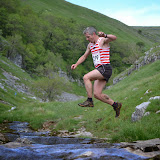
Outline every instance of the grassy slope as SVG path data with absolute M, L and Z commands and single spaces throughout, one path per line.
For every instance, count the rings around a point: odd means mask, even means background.
M 131 43 L 135 43 L 140 41 L 144 42 L 147 46 L 147 47 L 151 47 L 152 43 L 152 42 L 137 33 L 138 32 L 131 27 L 130 27 L 116 20 L 94 11 L 90 10 L 86 8 L 75 5 L 70 3 L 63 0 L 29 0 L 25 1 L 21 1 L 26 5 L 30 5 L 37 13 L 47 12 L 50 12 L 58 16 L 67 17 L 65 18 L 73 19 L 82 24 L 86 26 L 94 26 L 99 30 L 101 30 L 109 34 L 115 34 L 118 38 L 117 42 L 118 41 L 122 41 Z M 81 32 L 84 30 L 82 29 L 83 30 L 79 32 Z
M 145 36 L 147 38 L 154 42 L 160 43 L 160 27 L 148 27 L 134 26 L 133 28 L 137 30 L 137 31 L 141 31 L 141 34 Z
M 143 102 L 148 101 L 150 97 L 156 96 L 160 96 L 160 86 L 159 82 L 160 78 L 160 60 L 153 63 L 143 67 L 138 71 L 133 72 L 131 75 L 108 90 L 103 91 L 116 101 L 121 101 L 123 104 L 123 106 L 120 118 L 114 119 L 115 113 L 110 106 L 99 101 L 94 98 L 95 108 L 82 108 L 77 105 L 77 103 L 82 102 L 84 99 L 77 101 L 64 103 L 60 102 L 40 103 L 35 102 L 29 103 L 24 100 L 20 101 L 21 97 L 10 97 L 10 103 L 14 100 L 18 100 L 17 108 L 11 112 L 7 112 L 7 108 L 3 109 L 3 112 L 0 112 L 0 121 L 6 120 L 13 121 L 26 121 L 30 122 L 31 126 L 36 129 L 41 128 L 43 123 L 47 121 L 54 121 L 56 125 L 51 127 L 54 131 L 66 129 L 70 131 L 73 131 L 84 126 L 86 129 L 94 134 L 94 136 L 101 137 L 111 137 L 114 142 L 125 141 L 140 140 L 147 139 L 156 138 L 160 136 L 160 118 L 159 114 L 154 113 L 160 109 L 160 100 L 153 100 L 148 109 L 151 113 L 149 116 L 145 117 L 140 121 L 135 123 L 131 122 L 131 114 L 135 111 L 135 107 Z M 82 119 L 73 119 L 76 117 L 82 115 Z M 148 89 L 152 91 L 145 95 L 145 93 Z M 23 74 L 23 77 L 28 76 Z M 82 91 L 82 88 L 79 89 Z
M 4 87 L 4 89 L 0 88 L 0 112 L 3 114 L 2 110 L 3 111 L 11 109 L 11 107 L 16 106 L 30 102 L 33 102 L 33 99 L 29 98 L 28 97 L 26 94 L 17 92 L 17 90 L 16 90 L 11 87 L 7 85 L 6 85 L 5 81 L 7 81 L 7 79 L 4 75 L 3 73 L 6 72 L 13 76 L 14 76 L 20 79 L 20 80 L 15 81 L 15 84 L 17 84 L 21 85 L 22 83 L 26 85 L 26 86 L 30 86 L 30 83 L 33 81 L 29 75 L 21 69 L 11 62 L 6 58 L 2 56 L 0 56 L 0 82 Z

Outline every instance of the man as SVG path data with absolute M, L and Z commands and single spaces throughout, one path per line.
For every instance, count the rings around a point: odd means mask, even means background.
M 112 106 L 113 106 L 113 108 L 116 112 L 116 116 L 114 117 L 118 117 L 120 115 L 120 111 L 122 104 L 120 103 L 115 102 L 107 95 L 102 93 L 102 91 L 111 76 L 112 72 L 112 69 L 110 63 L 110 49 L 109 42 L 116 40 L 116 36 L 110 34 L 108 35 L 103 32 L 98 32 L 98 36 L 94 27 L 87 27 L 84 31 L 83 33 L 88 41 L 90 42 L 88 45 L 84 55 L 81 56 L 76 63 L 71 66 L 71 69 L 76 69 L 77 66 L 86 60 L 86 59 L 91 52 L 93 60 L 93 61 L 95 68 L 94 70 L 86 74 L 85 74 L 83 78 L 88 97 L 88 98 L 85 102 L 78 104 L 79 106 L 84 107 L 94 107 L 93 101 L 92 98 L 92 81 L 95 81 L 93 89 L 94 89 L 94 97 L 99 100 Z

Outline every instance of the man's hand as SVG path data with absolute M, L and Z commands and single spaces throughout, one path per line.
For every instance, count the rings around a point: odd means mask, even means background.
M 71 69 L 73 69 L 71 70 L 76 69 L 77 65 L 76 64 L 72 64 Z
M 100 31 L 99 33 L 98 31 L 98 36 L 101 37 L 105 37 L 107 35 L 105 33 Z

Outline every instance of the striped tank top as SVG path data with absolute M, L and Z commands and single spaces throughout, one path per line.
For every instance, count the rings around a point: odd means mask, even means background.
M 105 48 L 101 48 L 99 45 L 100 41 L 101 41 L 102 37 L 100 37 L 97 42 L 96 44 L 91 43 L 90 48 L 92 55 L 93 61 L 95 68 L 99 67 L 101 65 L 106 64 L 110 64 L 110 47 Z

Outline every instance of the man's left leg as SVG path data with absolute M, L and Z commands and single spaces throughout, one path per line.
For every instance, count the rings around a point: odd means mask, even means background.
M 116 116 L 114 117 L 118 117 L 120 115 L 120 111 L 122 104 L 117 102 L 115 102 L 107 95 L 102 93 L 104 86 L 105 88 L 106 82 L 105 80 L 96 80 L 94 84 L 94 96 L 97 100 L 98 99 L 103 102 L 111 105 L 116 112 Z
M 113 105 L 114 103 L 114 101 L 107 95 L 102 93 L 104 86 L 105 88 L 106 82 L 105 80 L 96 80 L 94 83 L 94 96 L 97 100 L 98 99 L 103 102 L 108 104 Z

